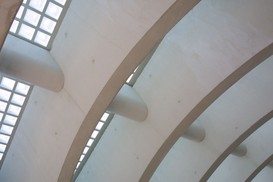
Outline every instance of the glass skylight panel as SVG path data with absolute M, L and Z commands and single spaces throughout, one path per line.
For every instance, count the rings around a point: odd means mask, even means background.
M 89 148 L 90 147 L 85 147 L 83 153 L 85 156 L 87 152 L 88 152 Z
M 89 139 L 87 145 L 89 148 L 91 146 L 94 141 L 93 139 Z
M 37 14 L 36 12 L 29 9 L 26 11 L 26 13 L 24 17 L 24 21 L 30 23 L 32 25 L 37 26 L 38 23 L 41 16 L 38 12 Z
M 18 122 L 16 121 L 20 120 L 20 119 L 28 98 L 29 98 L 31 88 L 28 84 L 17 81 L 11 78 L 9 78 L 0 74 L 0 155 L 1 153 L 0 162 L 0 167 L 2 164 L 4 159 L 12 138 L 15 132 L 16 126 L 17 128 Z
M 10 97 L 11 93 L 12 92 L 2 89 L 0 89 L 0 94 L 1 92 L 0 98 L 1 100 L 8 101 Z
M 46 34 L 39 31 L 38 31 L 37 35 L 35 39 L 35 42 L 41 45 L 46 46 L 48 43 L 50 39 L 50 36 Z
M 101 130 L 102 127 L 104 123 L 102 122 L 98 122 L 97 126 L 96 127 L 97 130 Z
M 29 90 L 30 86 L 22 83 L 18 83 L 16 87 L 16 90 L 15 91 L 22 94 L 27 95 L 27 94 Z
M 1 87 L 11 90 L 13 89 L 15 84 L 15 80 L 9 79 L 11 78 L 3 77 L 1 81 Z
M 91 136 L 91 138 L 96 138 L 99 132 L 100 131 L 94 130 Z
M 71 0 L 24 0 L 21 6 L 18 11 L 10 29 L 10 33 L 18 37 L 45 48 L 49 49 L 51 45 L 52 41 L 56 34 L 59 26 L 56 24 L 60 24 L 65 12 L 66 11 Z
M 57 20 L 59 17 L 62 11 L 62 8 L 54 3 L 52 3 L 50 2 L 47 9 L 45 13 L 49 16 Z
M 67 0 L 56 0 L 54 1 L 62 5 L 66 5 L 65 4 Z
M 105 112 L 101 118 L 102 121 L 106 121 L 109 115 L 110 114 Z
M 0 113 L 0 123 L 2 121 L 3 117 L 4 114 L 1 112 Z
M 17 118 L 17 117 L 6 114 L 3 122 L 6 124 L 13 126 L 16 124 Z
M 35 29 L 25 24 L 22 24 L 19 31 L 19 35 L 29 40 L 31 40 L 34 34 L 35 30 Z
M 16 116 L 19 116 L 20 110 L 21 112 L 21 107 L 13 105 L 10 104 L 7 111 L 8 113 Z
M 13 127 L 5 125 L 2 125 L 1 128 L 1 132 L 8 135 L 12 135 L 11 134 L 13 130 Z
M 0 134 L 0 143 L 7 144 L 10 138 L 11 137 L 3 134 Z
M 22 106 L 25 100 L 25 97 L 21 95 L 17 94 L 13 94 L 13 96 L 11 100 L 12 103 Z
M 6 145 L 2 144 L 0 144 L 0 152 L 4 153 L 3 152 L 5 151 L 6 147 Z
M 30 0 L 29 6 L 41 12 L 42 12 L 46 4 L 47 0 Z
M 17 27 L 18 29 L 19 21 L 15 20 L 14 20 L 11 26 L 10 31 L 10 32 L 15 33 L 16 33 Z
M 24 8 L 25 7 L 21 6 L 18 11 L 16 15 L 17 16 L 15 17 L 20 19 L 22 16 L 24 9 Z
M 56 22 L 48 18 L 44 17 L 42 21 L 40 26 L 41 28 L 42 29 L 50 33 L 51 33 L 53 32 L 56 25 Z
M 0 101 L 0 111 L 5 112 L 7 105 L 7 103 L 2 101 Z

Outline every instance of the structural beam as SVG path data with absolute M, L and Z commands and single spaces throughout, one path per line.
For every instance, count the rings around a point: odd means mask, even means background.
M 206 135 L 204 127 L 200 124 L 195 122 L 195 123 L 192 124 L 182 135 L 182 137 L 196 142 L 202 142 L 204 139 Z
M 236 156 L 241 157 L 245 156 L 247 152 L 247 148 L 244 144 L 240 144 L 231 154 Z
M 63 88 L 64 82 L 64 76 L 62 71 L 59 66 L 54 60 L 47 50 L 45 50 L 13 36 L 9 35 L 6 40 L 1 51 L 0 56 L 0 72 L 11 76 L 16 78 L 44 88 L 53 91 L 59 91 Z
M 125 84 L 118 93 L 109 106 L 107 110 L 114 113 L 128 118 L 137 121 L 144 121 L 146 118 L 148 114 L 148 110 L 147 106 L 142 99 L 135 91 L 133 88 Z

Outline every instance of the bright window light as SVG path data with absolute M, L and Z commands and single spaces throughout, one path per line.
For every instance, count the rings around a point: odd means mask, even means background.
M 32 25 L 37 26 L 38 23 L 41 16 L 40 14 L 36 13 L 36 12 L 29 9 L 26 11 L 26 13 L 24 17 L 24 21 L 30 23 Z
M 105 112 L 101 118 L 101 121 L 106 121 L 109 115 L 110 114 Z
M 18 83 L 15 91 L 22 94 L 27 95 L 27 94 L 29 90 L 30 86 L 22 83 Z
M 3 153 L 0 153 L 0 159 L 1 161 L 3 157 Z
M 5 112 L 7 105 L 7 103 L 2 101 L 0 101 L 0 111 Z
M 98 122 L 97 126 L 96 127 L 97 130 L 101 130 L 102 127 L 104 123 L 102 122 Z
M 17 118 L 18 117 L 12 116 L 7 114 L 5 117 L 4 122 L 6 124 L 10 124 L 8 125 L 14 126 L 16 124 Z
M 0 152 L 2 156 L 0 159 L 0 168 L 2 164 L 10 144 L 13 137 L 16 129 L 21 116 L 27 101 L 30 95 L 31 86 L 26 83 L 23 83 L 11 78 L 9 78 L 0 74 Z
M 6 144 L 7 144 L 10 138 L 11 137 L 3 134 L 0 134 L 0 142 Z
M 16 15 L 17 16 L 15 17 L 20 19 L 22 16 L 23 10 L 24 12 L 24 8 L 25 7 L 21 6 L 18 11 Z
M 18 105 L 22 106 L 25 100 L 25 97 L 21 95 L 17 94 L 13 94 L 13 96 L 11 102 Z
M 100 131 L 94 130 L 91 136 L 92 138 L 96 138 L 99 132 Z
M 45 48 L 49 49 L 56 34 L 59 27 L 57 24 L 60 24 L 65 13 L 71 0 L 24 0 L 21 6 L 18 11 L 10 29 L 10 33 L 18 37 Z
M 81 155 L 79 162 L 80 161 L 81 162 L 85 156 L 86 155 Z
M 2 89 L 0 89 L 0 94 L 1 92 L 0 99 L 1 99 L 5 101 L 8 101 L 10 97 L 11 93 L 12 92 Z
M 11 134 L 13 130 L 13 127 L 5 125 L 2 125 L 1 128 L 1 132 L 8 135 L 12 135 Z
M 39 31 L 38 31 L 37 35 L 35 39 L 35 42 L 41 45 L 46 46 L 48 43 L 50 39 L 50 35 L 43 33 Z
M 34 34 L 35 30 L 35 29 L 25 24 L 22 24 L 20 29 L 19 31 L 19 35 L 29 40 L 31 40 Z
M 6 147 L 6 145 L 4 144 L 0 144 L 0 152 L 4 153 L 3 152 L 5 151 Z
M 76 168 L 78 168 L 80 164 L 80 162 L 78 162 Z
M 67 0 L 55 0 L 55 2 L 57 2 L 62 5 L 66 5 L 65 4 Z
M 134 74 L 131 74 L 127 80 L 126 81 L 128 84 L 130 82 Z
M 90 147 L 85 147 L 83 153 L 85 156 L 87 152 L 88 152 L 89 148 Z
M 47 1 L 48 0 L 31 0 L 29 4 L 30 6 L 31 7 L 41 12 L 42 12 L 44 8 Z
M 19 23 L 17 20 L 14 20 L 11 26 L 10 31 L 10 32 L 15 33 L 16 33 Z
M 41 29 L 42 29 L 50 33 L 51 33 L 53 32 L 56 25 L 56 22 L 48 18 L 44 17 L 41 23 L 41 27 L 40 25 Z
M 57 20 L 58 18 L 59 20 L 59 17 L 62 11 L 62 8 L 59 6 L 55 4 L 50 2 L 46 11 L 46 14 L 51 17 Z
M 89 139 L 87 145 L 89 148 L 91 146 L 94 141 L 93 139 Z
M 3 77 L 1 82 L 1 86 L 7 89 L 12 90 L 15 84 L 15 81 L 9 78 L 5 77 Z
M 19 116 L 20 110 L 21 112 L 21 107 L 13 105 L 10 104 L 7 111 L 8 113 L 16 116 Z

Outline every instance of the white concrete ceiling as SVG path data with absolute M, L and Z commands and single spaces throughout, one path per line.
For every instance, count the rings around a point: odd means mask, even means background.
M 134 88 L 146 103 L 149 111 L 147 119 L 141 123 L 116 115 L 76 181 L 193 181 L 206 180 L 212 175 L 211 180 L 232 176 L 235 181 L 245 179 L 266 160 L 272 155 L 271 146 L 267 145 L 273 135 L 263 130 L 261 125 L 269 120 L 266 124 L 271 124 L 272 110 L 272 58 L 266 59 L 273 54 L 273 4 L 271 0 L 242 0 L 220 1 L 210 0 L 196 1 L 170 0 L 166 1 L 104 0 L 96 1 L 78 0 L 72 2 L 50 53 L 63 70 L 65 78 L 64 90 L 55 93 L 35 87 L 0 173 L 0 181 L 18 182 L 39 181 L 43 182 L 53 181 L 66 182 L 70 180 L 79 157 L 91 133 L 102 114 L 130 74 L 141 61 L 164 36 L 173 25 L 193 7 L 195 7 L 167 34 L 134 86 Z M 180 137 L 197 118 L 206 129 L 206 138 L 200 143 L 195 143 Z M 244 139 L 249 152 L 240 159 L 229 155 Z M 268 171 L 273 168 L 264 167 L 256 178 L 267 179 L 271 177 Z M 242 172 L 230 169 L 230 165 L 234 169 L 239 168 Z M 260 147 L 256 147 L 257 141 Z

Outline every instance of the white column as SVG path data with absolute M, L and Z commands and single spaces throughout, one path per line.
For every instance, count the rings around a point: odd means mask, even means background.
M 135 91 L 133 88 L 125 84 L 121 89 L 113 100 L 111 104 L 109 105 L 107 110 L 114 113 L 128 118 L 134 120 L 138 121 L 142 121 L 145 120 L 148 114 L 148 109 L 146 105 L 142 99 Z
M 28 82 L 41 87 L 54 91 L 59 91 L 63 88 L 64 80 L 64 76 L 62 71 L 57 63 L 53 59 L 48 51 L 32 44 L 17 38 L 9 35 L 6 40 L 0 54 L 0 72 L 11 76 Z
M 247 148 L 244 144 L 240 144 L 231 154 L 239 157 L 245 156 L 247 152 Z
M 198 142 L 202 142 L 206 135 L 205 132 L 205 130 L 201 124 L 194 122 L 185 132 L 182 136 L 184 138 L 194 141 Z

